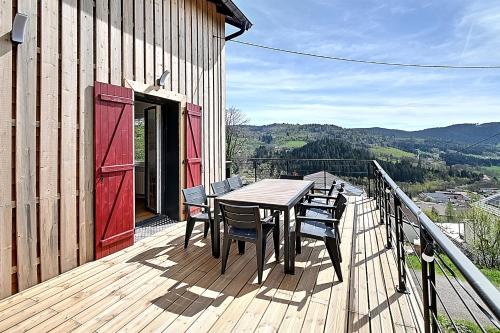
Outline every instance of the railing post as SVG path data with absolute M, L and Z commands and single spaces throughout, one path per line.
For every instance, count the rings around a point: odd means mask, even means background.
M 389 204 L 390 196 L 390 190 L 387 184 L 384 184 L 384 192 L 385 204 L 384 202 L 385 210 L 384 208 L 385 213 L 386 233 L 387 242 L 386 246 L 387 250 L 392 248 L 392 227 L 390 209 L 390 202 Z
M 380 220 L 380 224 L 384 224 L 385 223 L 387 206 L 387 197 L 385 191 L 386 186 L 382 179 L 380 181 L 380 195 L 381 199 L 380 206 L 381 204 Z
M 289 171 L 290 173 L 289 168 L 289 161 L 287 158 L 286 163 L 286 174 L 289 175 L 290 174 Z
M 424 313 L 423 312 L 424 320 L 424 325 L 425 333 L 433 333 L 438 331 L 438 324 L 436 320 L 437 316 L 437 300 L 435 287 L 435 275 L 434 252 L 434 248 L 433 241 L 421 225 L 420 230 L 421 258 L 422 270 L 422 281 L 423 297 L 422 297 Z
M 401 206 L 401 202 L 398 197 L 394 196 L 395 215 L 396 233 L 397 260 L 398 274 L 398 282 L 397 291 L 401 293 L 407 293 L 406 282 L 405 257 L 404 240 L 403 217 Z
M 368 189 L 368 197 L 370 198 L 372 197 L 371 188 L 371 183 L 372 173 L 371 171 L 372 167 L 371 163 L 368 163 L 367 166 L 367 171 Z
M 255 160 L 253 161 L 254 171 L 254 181 L 257 182 L 257 161 Z
M 323 188 L 326 188 L 327 187 L 326 180 L 326 167 L 324 159 L 322 162 L 323 166 L 323 173 L 324 183 Z

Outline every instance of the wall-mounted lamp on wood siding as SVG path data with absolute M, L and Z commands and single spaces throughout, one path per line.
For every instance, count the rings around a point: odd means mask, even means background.
M 170 73 L 167 69 L 164 73 L 163 71 L 163 73 L 159 79 L 157 79 L 157 85 L 161 87 L 163 87 L 165 86 L 165 82 L 167 78 Z
M 11 35 L 11 41 L 17 44 L 21 44 L 24 42 L 26 25 L 28 18 L 28 16 L 24 14 L 18 13 L 16 13 L 13 23 Z

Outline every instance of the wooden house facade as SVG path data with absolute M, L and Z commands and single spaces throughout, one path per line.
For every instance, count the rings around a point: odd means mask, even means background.
M 224 177 L 225 151 L 225 52 L 226 22 L 244 31 L 252 26 L 231 0 L 0 0 L 0 299 L 70 270 L 87 262 L 121 249 L 133 243 L 134 213 L 140 195 L 145 196 L 145 205 L 159 214 L 170 214 L 182 220 L 181 188 L 216 181 Z M 16 13 L 27 16 L 23 42 L 19 44 L 10 40 Z M 139 143 L 137 129 L 143 130 L 147 157 L 141 168 L 145 169 L 145 186 L 135 157 Z M 138 194 L 136 187 L 144 187 L 146 193 Z

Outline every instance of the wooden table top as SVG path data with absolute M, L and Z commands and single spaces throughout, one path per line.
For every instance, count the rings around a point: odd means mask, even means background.
M 265 179 L 249 185 L 242 188 L 218 197 L 217 200 L 220 201 L 236 203 L 238 202 L 263 206 L 269 206 L 292 207 L 306 194 L 310 191 L 314 184 L 313 181 L 276 179 Z

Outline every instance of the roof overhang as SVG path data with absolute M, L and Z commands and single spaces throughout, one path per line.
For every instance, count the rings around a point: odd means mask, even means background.
M 216 4 L 217 12 L 225 16 L 225 21 L 229 24 L 234 26 L 244 31 L 250 29 L 252 25 L 250 21 L 243 13 L 234 3 L 232 0 L 208 0 Z

